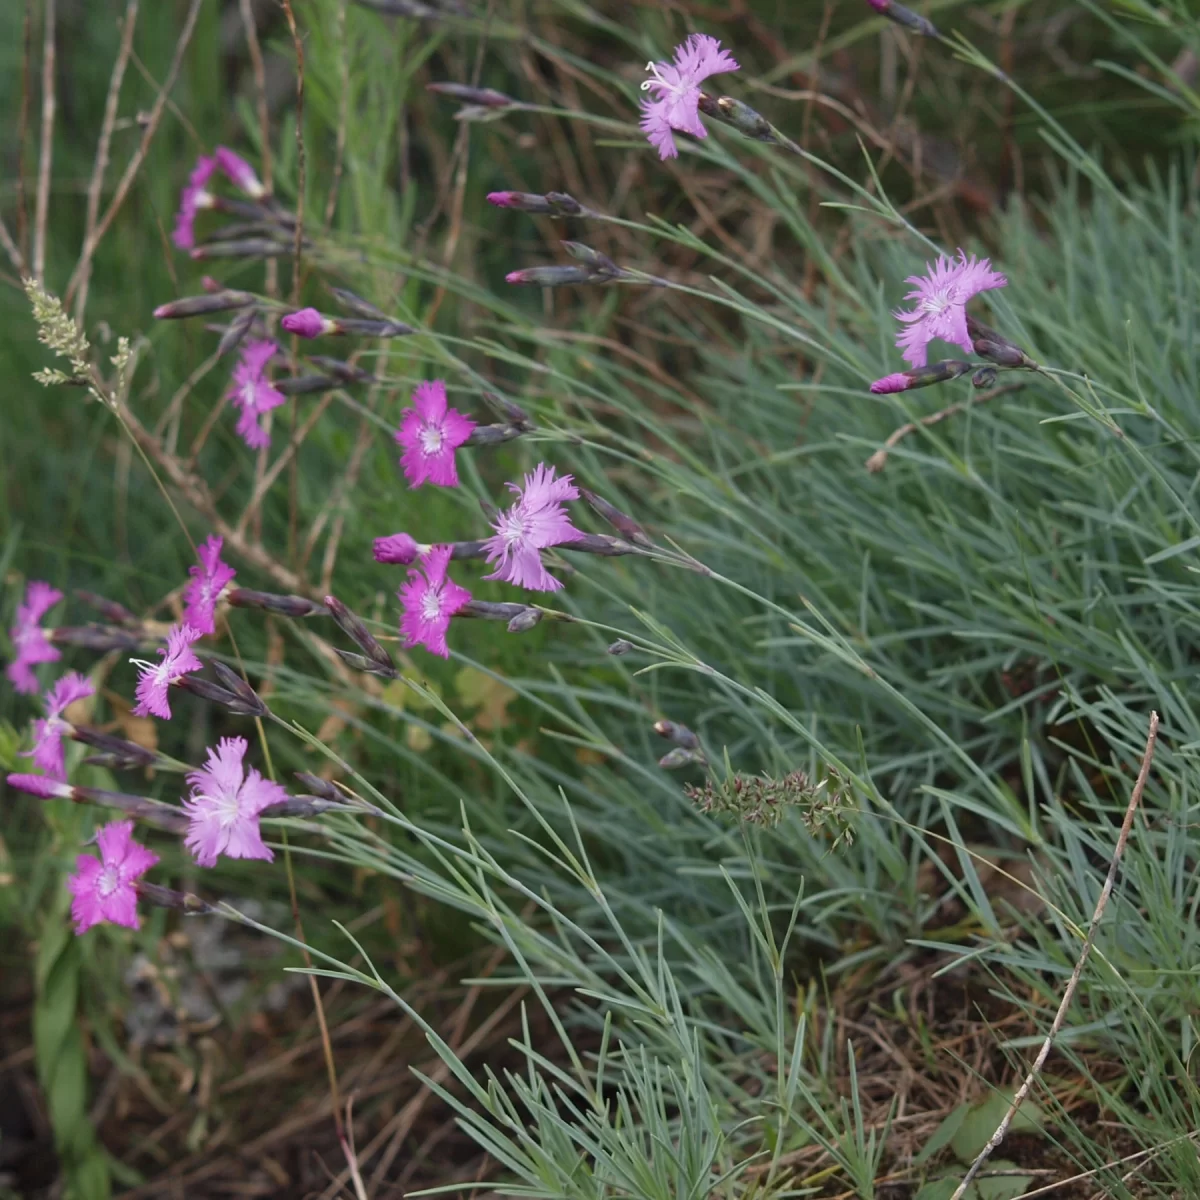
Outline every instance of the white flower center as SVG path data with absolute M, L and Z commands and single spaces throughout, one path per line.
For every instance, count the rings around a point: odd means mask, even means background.
M 442 431 L 438 426 L 430 424 L 423 426 L 418 436 L 421 451 L 427 456 L 435 455 L 441 452 L 444 440 Z
M 928 314 L 935 316 L 939 315 L 954 302 L 954 298 L 950 290 L 943 290 L 924 300 L 921 306 Z
M 247 410 L 254 408 L 256 403 L 256 384 L 252 381 L 248 380 L 242 385 L 241 392 L 241 398 L 243 404 Z
M 430 588 L 423 596 L 421 602 L 421 614 L 424 620 L 431 621 L 439 619 L 442 614 L 442 599 L 439 591 Z
M 106 898 L 114 892 L 121 885 L 121 879 L 119 869 L 110 865 L 106 865 L 98 877 L 97 882 L 97 892 L 102 898 Z
M 502 527 L 499 531 L 506 544 L 510 548 L 516 543 L 525 540 L 529 532 L 527 522 L 516 511 L 511 511 L 502 518 Z
M 220 791 L 216 796 L 202 795 L 197 795 L 196 800 L 208 803 L 212 806 L 211 813 L 216 819 L 222 829 L 227 829 L 239 820 L 240 815 L 238 791 Z

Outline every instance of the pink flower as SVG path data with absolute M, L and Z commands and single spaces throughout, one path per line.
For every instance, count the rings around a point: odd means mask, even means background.
M 192 579 L 183 592 L 186 605 L 182 621 L 202 634 L 213 634 L 215 630 L 214 615 L 217 602 L 223 590 L 236 575 L 236 571 L 220 559 L 224 539 L 212 534 L 198 549 L 199 566 L 188 568 Z
M 432 652 L 446 658 L 450 656 L 445 636 L 452 617 L 471 600 L 470 592 L 445 576 L 452 549 L 447 545 L 432 546 L 418 562 L 418 568 L 408 571 L 408 580 L 397 592 L 404 608 L 400 626 L 407 647 L 423 645 Z
M 541 560 L 539 550 L 577 540 L 583 535 L 572 525 L 563 505 L 564 501 L 578 499 L 579 493 L 570 476 L 556 477 L 554 468 L 540 463 L 533 473 L 525 476 L 523 488 L 510 482 L 507 486 L 521 498 L 499 515 L 493 525 L 496 535 L 487 540 L 487 562 L 500 564 L 494 573 L 483 578 L 504 580 L 531 590 L 554 591 L 563 587 L 562 583 L 548 573 Z
M 18 692 L 32 694 L 39 690 L 38 681 L 31 668 L 35 664 L 56 661 L 61 658 L 61 652 L 50 643 L 40 624 L 41 617 L 64 596 L 61 592 L 42 581 L 31 581 L 27 588 L 24 603 L 17 607 L 16 624 L 9 630 L 16 654 L 15 659 L 5 668 L 5 674 Z
M 94 695 L 94 686 L 89 679 L 76 672 L 69 672 L 58 680 L 47 692 L 44 698 L 46 718 L 34 721 L 34 746 L 31 751 L 22 752 L 22 756 L 32 757 L 34 764 L 48 776 L 61 781 L 66 779 L 65 763 L 62 741 L 63 736 L 71 732 L 71 726 L 61 715 L 68 706 L 78 700 Z
M 71 799 L 74 790 L 66 783 L 52 778 L 46 775 L 39 775 L 19 773 L 7 774 L 6 781 L 8 786 L 24 792 L 44 798 L 54 798 Z
M 256 200 L 266 194 L 266 189 L 249 163 L 236 153 L 223 146 L 217 146 L 215 153 L 215 164 L 237 188 L 245 194 Z
M 97 832 L 95 838 L 101 857 L 84 854 L 77 856 L 75 873 L 68 878 L 68 887 L 73 896 L 71 911 L 76 934 L 81 934 L 93 926 L 106 921 L 133 929 L 138 929 L 136 880 L 159 861 L 158 856 L 132 839 L 133 820 L 108 823 Z
M 217 158 L 201 155 L 197 160 L 187 186 L 183 189 L 171 239 L 179 249 L 190 250 L 195 246 L 194 224 L 197 211 L 213 207 L 213 197 L 207 189 L 207 185 L 217 167 Z
M 419 544 L 407 533 L 398 533 L 390 536 L 375 539 L 373 545 L 374 558 L 377 562 L 393 564 L 410 564 L 420 555 L 431 548 L 427 545 Z
M 286 402 L 284 395 L 272 386 L 264 373 L 266 365 L 279 348 L 274 341 L 262 340 L 248 343 L 243 349 L 239 363 L 232 376 L 232 387 L 228 398 L 242 411 L 235 429 L 251 449 L 265 448 L 270 442 L 269 435 L 259 422 L 259 417 Z
M 642 83 L 641 88 L 651 93 L 652 99 L 642 100 L 640 126 L 663 160 L 677 156 L 678 152 L 671 130 L 682 130 L 702 139 L 708 135 L 698 113 L 701 82 L 715 74 L 739 70 L 739 64 L 721 47 L 718 39 L 702 34 L 692 34 L 676 49 L 673 63 L 651 62 L 646 65 L 653 77 Z
M 213 867 L 219 855 L 237 858 L 273 860 L 273 852 L 262 841 L 258 818 L 263 809 L 288 799 L 285 790 L 278 784 L 265 779 L 254 767 L 243 772 L 243 761 L 247 748 L 246 739 L 237 737 L 221 739 L 215 750 L 209 747 L 206 767 L 186 775 L 193 792 L 182 803 L 191 822 L 184 842 L 200 866 Z
M 203 664 L 191 650 L 191 645 L 202 636 L 200 631 L 183 622 L 171 628 L 168 633 L 167 646 L 157 652 L 163 657 L 157 664 L 135 659 L 131 661 L 142 669 L 136 689 L 137 703 L 131 711 L 138 716 L 153 715 L 170 720 L 171 712 L 167 697 L 168 687 L 186 674 L 202 669 Z
M 965 307 L 970 298 L 981 291 L 1007 286 L 1006 277 L 991 270 L 990 260 L 970 258 L 960 248 L 957 261 L 940 255 L 934 265 L 926 265 L 927 276 L 909 276 L 906 281 L 916 285 L 904 298 L 918 302 L 912 312 L 898 311 L 892 315 L 908 326 L 898 334 L 896 345 L 904 351 L 903 358 L 915 367 L 923 367 L 927 361 L 927 346 L 932 339 L 940 339 L 956 345 L 969 354 L 974 349 L 967 329 Z
M 455 459 L 455 450 L 466 441 L 475 427 L 474 420 L 447 406 L 445 383 L 440 380 L 420 383 L 413 392 L 413 405 L 405 411 L 395 439 L 402 447 L 401 465 L 412 489 L 418 487 L 427 480 L 438 486 L 456 487 L 459 483 Z
M 281 319 L 281 325 L 284 330 L 306 339 L 310 339 L 333 332 L 336 327 L 334 322 L 324 317 L 314 308 L 309 307 L 286 315 Z

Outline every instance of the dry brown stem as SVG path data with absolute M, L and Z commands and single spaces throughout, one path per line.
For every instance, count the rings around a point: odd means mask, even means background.
M 1147 740 L 1140 768 L 1117 840 L 1110 866 L 1088 928 L 1081 952 L 1064 991 L 1063 996 L 1048 1033 L 1025 1079 L 1016 1092 L 1002 1120 L 953 1193 L 951 1200 L 960 1200 L 987 1160 L 1004 1139 L 1019 1108 L 1029 1094 L 1051 1050 L 1055 1038 L 1061 1029 L 1093 946 L 1097 930 L 1114 887 L 1117 870 L 1129 837 L 1135 815 L 1140 804 L 1153 760 L 1159 725 L 1158 713 L 1151 712 Z

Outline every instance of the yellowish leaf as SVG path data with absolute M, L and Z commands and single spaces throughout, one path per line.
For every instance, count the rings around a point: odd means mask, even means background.
M 461 669 L 455 676 L 456 691 L 465 705 L 479 710 L 474 717 L 473 725 L 482 730 L 494 730 L 504 728 L 508 723 L 507 708 L 517 696 L 516 691 L 504 682 L 476 668 L 468 666 Z

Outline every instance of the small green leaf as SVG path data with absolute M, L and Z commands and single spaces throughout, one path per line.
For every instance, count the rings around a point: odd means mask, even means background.
M 916 1194 L 915 1200 L 948 1200 L 953 1194 L 957 1185 L 957 1180 L 953 1177 L 944 1177 L 924 1184 Z
M 929 1161 L 935 1154 L 949 1144 L 960 1128 L 970 1108 L 969 1104 L 963 1103 L 949 1113 L 934 1132 L 926 1144 L 914 1159 L 914 1163 L 919 1165 Z
M 993 1091 L 969 1110 L 951 1141 L 951 1146 L 956 1156 L 964 1163 L 971 1163 L 982 1150 L 1000 1124 L 1012 1101 L 1014 1092 Z M 1010 1133 L 1038 1131 L 1044 1122 L 1044 1116 L 1040 1108 L 1031 1099 L 1025 1099 L 1010 1125 Z
M 1027 1175 L 1013 1175 L 994 1178 L 978 1178 L 968 1192 L 968 1196 L 973 1196 L 972 1200 L 1016 1200 L 1026 1192 L 1034 1177 Z M 990 1171 L 1013 1170 L 1018 1166 L 1009 1160 L 989 1160 L 983 1171 L 985 1175 Z

